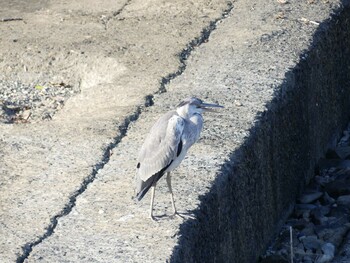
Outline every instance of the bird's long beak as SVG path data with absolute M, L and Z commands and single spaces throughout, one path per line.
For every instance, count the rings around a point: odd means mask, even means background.
M 214 109 L 212 108 L 225 108 L 222 106 L 217 104 L 201 103 L 200 107 L 205 111 L 210 112 L 218 112 Z

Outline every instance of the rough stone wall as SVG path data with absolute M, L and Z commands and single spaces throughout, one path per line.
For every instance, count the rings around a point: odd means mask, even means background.
M 210 192 L 202 197 L 198 223 L 188 222 L 180 227 L 182 236 L 172 257 L 171 262 L 255 262 L 273 237 L 280 224 L 279 222 L 288 215 L 298 194 L 313 175 L 315 166 L 329 144 L 333 142 L 349 119 L 350 106 L 350 9 L 348 1 L 344 1 L 343 6 L 330 20 L 320 25 L 309 49 L 301 57 L 300 63 L 286 74 L 284 83 L 276 89 L 275 99 L 267 107 L 267 111 L 261 113 L 255 126 L 251 129 L 250 136 L 242 147 L 233 153 L 230 160 L 222 169 Z

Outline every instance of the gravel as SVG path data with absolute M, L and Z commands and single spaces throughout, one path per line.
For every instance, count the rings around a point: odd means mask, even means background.
M 35 122 L 43 120 L 50 120 L 56 112 L 62 108 L 67 100 L 72 96 L 80 92 L 79 88 L 62 82 L 58 83 L 30 84 L 25 84 L 18 81 L 11 82 L 0 80 L 0 122 L 7 123 L 22 123 Z
M 298 199 L 293 212 L 282 228 L 280 234 L 262 257 L 260 261 L 265 263 L 278 262 L 290 262 L 291 252 L 290 243 L 290 226 L 292 229 L 294 262 L 330 262 L 345 251 L 350 251 L 350 196 L 348 191 L 350 191 L 350 167 L 345 165 L 348 161 L 350 154 L 350 140 L 349 136 L 350 130 L 350 124 L 335 149 L 331 149 L 327 152 L 341 152 L 341 155 L 328 154 L 328 158 L 320 161 L 319 169 L 318 173 Z

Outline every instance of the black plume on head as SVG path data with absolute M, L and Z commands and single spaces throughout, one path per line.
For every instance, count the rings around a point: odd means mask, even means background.
M 177 105 L 177 107 L 181 107 L 187 104 L 198 104 L 198 105 L 202 103 L 202 100 L 199 99 L 195 97 L 189 97 L 191 98 L 187 98 L 185 99 Z

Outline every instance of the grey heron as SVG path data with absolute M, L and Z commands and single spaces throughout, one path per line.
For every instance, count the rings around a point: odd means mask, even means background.
M 151 188 L 150 218 L 154 221 L 153 210 L 155 188 L 158 181 L 164 174 L 167 174 L 166 179 L 171 198 L 172 207 L 175 215 L 179 215 L 176 209 L 171 184 L 171 179 L 170 172 L 179 166 L 181 162 L 184 158 L 188 150 L 199 138 L 203 125 L 203 121 L 202 112 L 209 111 L 215 111 L 211 108 L 222 108 L 222 106 L 215 104 L 208 104 L 197 98 L 192 97 L 184 100 L 177 106 L 176 110 L 170 111 L 165 114 L 156 121 L 145 140 L 140 150 L 137 165 L 136 199 L 140 201 Z

